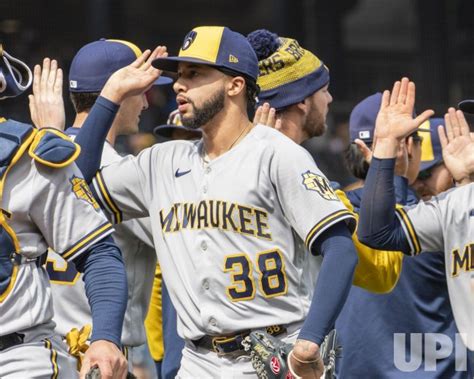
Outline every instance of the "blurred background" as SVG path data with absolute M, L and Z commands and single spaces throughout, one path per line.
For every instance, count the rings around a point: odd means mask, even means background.
M 0 0 L 0 40 L 8 52 L 24 60 L 32 67 L 45 56 L 56 58 L 66 72 L 75 53 L 82 45 L 102 37 L 127 39 L 137 44 L 143 49 L 165 44 L 172 55 L 177 53 L 185 34 L 196 25 L 225 25 L 244 34 L 259 28 L 266 28 L 279 34 L 296 38 L 303 47 L 312 51 L 331 69 L 330 91 L 334 98 L 330 110 L 328 134 L 314 142 L 314 152 L 318 163 L 331 179 L 347 184 L 352 180 L 343 167 L 341 153 L 348 145 L 347 128 L 348 117 L 353 106 L 370 94 L 391 87 L 393 81 L 406 74 L 417 83 L 417 110 L 433 108 L 441 117 L 449 105 L 456 105 L 461 99 L 474 97 L 474 0 L 468 0 L 261 0 L 186 0 L 162 2 L 154 0 Z M 154 126 L 165 123 L 168 113 L 175 108 L 173 91 L 170 86 L 166 89 L 154 89 L 149 92 L 150 109 L 142 114 L 141 131 L 150 133 Z M 27 95 L 18 99 L 1 101 L 0 114 L 23 121 L 28 121 Z M 129 140 L 121 141 L 121 151 L 134 153 L 155 140 L 150 135 L 133 137 Z M 68 122 L 72 122 L 72 107 L 66 99 Z

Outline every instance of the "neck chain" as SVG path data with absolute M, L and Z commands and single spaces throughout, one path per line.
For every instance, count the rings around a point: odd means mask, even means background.
M 249 129 L 252 124 L 253 123 L 249 123 L 245 128 L 243 128 L 239 135 L 236 138 L 230 145 L 222 154 L 226 153 L 228 151 L 243 137 L 247 134 L 248 134 Z M 203 153 L 203 159 L 204 163 L 208 164 L 210 161 L 210 159 L 203 143 L 202 147 Z M 243 133 L 247 131 L 247 133 Z

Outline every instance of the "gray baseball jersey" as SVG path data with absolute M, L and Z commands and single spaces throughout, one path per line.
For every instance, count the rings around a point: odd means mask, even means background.
M 111 224 L 106 220 L 92 196 L 80 172 L 74 164 L 65 168 L 57 169 L 44 166 L 33 160 L 25 153 L 16 164 L 6 178 L 1 206 L 10 216 L 6 222 L 15 233 L 22 256 L 27 259 L 36 258 L 45 253 L 50 245 L 66 260 L 71 260 L 83 253 L 88 247 L 113 231 Z M 33 262 L 17 266 L 6 293 L 3 293 L 0 303 L 0 335 L 16 332 L 38 325 L 47 323 L 53 316 L 48 276 L 43 268 L 39 268 Z
M 415 206 L 397 210 L 397 214 L 403 227 L 411 248 L 411 253 L 415 255 L 421 252 L 445 251 L 446 275 L 449 294 L 455 320 L 464 342 L 469 349 L 474 350 L 474 295 L 471 289 L 471 275 L 474 270 L 474 183 L 459 188 L 453 189 L 438 196 L 427 202 L 421 202 Z
M 121 250 L 126 268 L 128 285 L 128 300 L 122 332 L 122 344 L 129 346 L 137 346 L 146 343 L 144 323 L 148 310 L 153 282 L 156 263 L 156 254 L 152 242 L 151 228 L 149 218 L 144 218 L 135 220 L 130 220 L 116 226 L 113 236 L 114 240 Z M 57 333 L 64 336 L 73 328 L 81 329 L 85 324 L 92 324 L 91 312 L 85 292 L 82 276 L 75 270 L 74 265 L 69 265 L 57 254 L 50 251 L 46 267 L 51 280 L 51 286 L 53 295 L 54 313 L 54 319 Z M 121 160 L 122 158 L 109 143 L 105 143 L 102 157 L 102 165 L 107 165 Z
M 235 147 L 208 163 L 203 160 L 202 141 L 176 141 L 157 145 L 143 151 L 136 157 L 128 157 L 101 170 L 94 180 L 94 188 L 98 195 L 98 200 L 116 222 L 123 219 L 150 216 L 154 241 L 164 278 L 178 314 L 178 332 L 184 338 L 194 340 L 206 334 L 226 334 L 248 329 L 298 322 L 305 318 L 311 299 L 311 290 L 303 277 L 307 251 L 320 233 L 335 223 L 344 220 L 353 226 L 353 217 L 340 201 L 308 153 L 282 134 L 259 124 Z

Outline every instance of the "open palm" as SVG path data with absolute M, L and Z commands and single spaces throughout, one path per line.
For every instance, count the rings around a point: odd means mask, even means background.
M 401 81 L 396 81 L 391 92 L 385 90 L 382 97 L 381 107 L 376 120 L 376 126 L 375 133 L 377 139 L 395 139 L 399 141 L 411 134 L 425 121 L 435 113 L 431 110 L 426 110 L 417 117 L 413 119 L 413 114 L 415 99 L 415 84 L 404 77 Z
M 470 182 L 474 176 L 474 137 L 470 135 L 469 127 L 461 111 L 455 111 L 454 108 L 450 108 L 445 116 L 446 131 L 441 125 L 438 129 L 441 144 L 444 163 L 453 176 L 456 182 L 461 183 L 465 181 Z

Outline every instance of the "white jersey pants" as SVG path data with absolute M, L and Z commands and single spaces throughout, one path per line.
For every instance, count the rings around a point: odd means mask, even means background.
M 67 353 L 67 347 L 60 337 L 53 334 L 54 324 L 37 326 L 21 333 L 25 335 L 24 342 L 4 350 L 0 352 L 0 378 L 4 379 L 49 378 L 56 378 L 73 379 L 78 378 L 77 368 L 75 359 Z
M 191 341 L 186 341 L 181 362 L 181 366 L 176 378 L 181 379 L 232 379 L 257 378 L 256 373 L 252 366 L 249 355 L 237 352 L 234 354 L 218 355 L 214 352 L 204 348 L 196 347 Z M 290 326 L 288 331 L 276 337 L 288 343 L 294 343 L 299 333 L 299 329 L 292 331 Z

